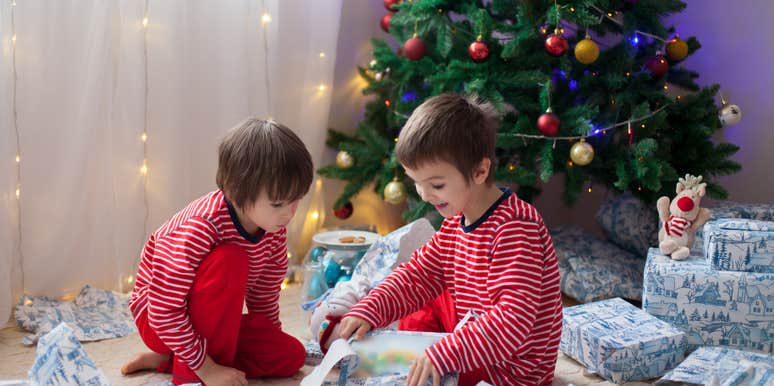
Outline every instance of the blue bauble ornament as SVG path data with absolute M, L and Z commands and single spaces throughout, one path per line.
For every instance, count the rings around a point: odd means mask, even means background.
M 342 271 L 341 267 L 335 260 L 331 259 L 328 263 L 324 274 L 326 283 L 330 288 L 334 287 L 338 280 L 341 275 Z
M 309 284 L 307 288 L 307 299 L 316 299 L 323 295 L 328 288 L 323 281 L 325 279 L 320 275 L 313 275 L 309 280 Z
M 351 279 L 351 275 L 343 275 L 339 277 L 337 283 L 339 282 L 343 282 L 350 281 Z
M 325 254 L 327 251 L 326 247 L 318 246 L 313 248 L 312 248 L 309 253 L 309 260 L 313 262 L 319 262 Z

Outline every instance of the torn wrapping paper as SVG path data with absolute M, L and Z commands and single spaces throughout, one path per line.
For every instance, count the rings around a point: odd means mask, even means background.
M 137 330 L 128 306 L 128 296 L 93 288 L 87 285 L 80 292 L 73 302 L 65 302 L 44 297 L 30 297 L 24 295 L 15 308 L 15 319 L 20 327 L 35 334 L 23 337 L 22 342 L 26 345 L 33 345 L 38 338 L 52 330 L 62 322 L 66 322 L 70 327 L 79 341 L 92 341 L 125 336 Z
M 302 380 L 301 386 L 316 386 L 327 385 L 350 386 L 392 386 L 405 385 L 409 368 L 412 361 L 428 347 L 448 334 L 440 333 L 408 332 L 402 331 L 376 330 L 368 333 L 363 340 L 347 342 L 341 339 L 335 340 L 331 345 L 327 353 L 318 366 Z M 441 386 L 456 386 L 458 378 L 456 374 L 445 374 L 441 381 Z M 333 381 L 328 378 L 328 374 L 337 364 L 340 368 L 338 381 Z M 432 378 L 426 383 L 432 386 Z
M 701 347 L 688 356 L 681 364 L 661 378 L 655 385 L 682 385 L 686 384 L 719 386 L 724 385 L 735 385 L 764 386 L 774 384 L 774 356 L 720 347 Z
M 716 270 L 733 271 L 741 271 L 763 273 L 774 273 L 774 222 L 743 219 L 722 219 L 711 221 L 704 225 L 704 252 L 711 267 Z
M 28 372 L 29 381 L 34 385 L 88 385 L 93 386 L 110 385 L 102 372 L 84 350 L 75 335 L 73 330 L 65 323 L 61 323 L 40 339 L 37 349 L 35 362 Z
M 602 301 L 565 308 L 560 346 L 560 350 L 602 377 L 615 383 L 656 378 L 678 365 L 684 359 L 685 339 L 683 332 L 673 326 L 650 315 L 619 298 L 615 298 Z
M 733 271 L 719 271 L 712 269 L 703 256 L 692 255 L 684 260 L 676 261 L 664 255 L 656 248 L 650 248 L 646 264 L 643 297 L 643 309 L 652 315 L 672 324 L 684 331 L 688 340 L 688 353 L 700 346 L 724 346 L 751 351 L 774 352 L 774 274 Z

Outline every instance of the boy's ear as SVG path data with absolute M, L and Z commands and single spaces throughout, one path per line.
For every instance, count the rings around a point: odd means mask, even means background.
M 474 168 L 472 176 L 473 182 L 476 184 L 480 184 L 485 183 L 487 179 L 490 171 L 491 161 L 487 156 L 480 161 L 478 165 Z

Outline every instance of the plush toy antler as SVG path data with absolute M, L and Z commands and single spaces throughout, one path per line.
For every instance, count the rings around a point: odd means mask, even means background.
M 706 183 L 702 183 L 702 176 L 696 177 L 686 173 L 685 178 L 679 178 L 676 188 L 677 196 L 670 202 L 669 198 L 665 196 L 656 201 L 660 220 L 663 226 L 659 232 L 659 245 L 660 251 L 676 260 L 681 260 L 687 257 L 690 253 L 689 249 L 693 244 L 696 230 L 704 224 L 710 217 L 710 210 L 700 207 L 701 198 L 705 195 Z

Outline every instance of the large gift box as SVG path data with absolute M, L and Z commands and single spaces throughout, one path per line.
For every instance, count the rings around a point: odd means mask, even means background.
M 685 341 L 683 332 L 673 326 L 650 315 L 618 297 L 597 302 L 565 308 L 560 346 L 560 350 L 587 367 L 591 371 L 612 382 L 618 383 L 656 378 L 679 364 L 684 359 Z
M 774 356 L 770 355 L 743 351 L 720 347 L 701 347 L 695 351 L 678 366 L 659 380 L 655 385 L 738 385 L 759 386 L 774 385 Z
M 742 271 L 768 273 L 774 273 L 774 222 L 742 219 L 721 219 L 709 222 L 704 227 L 704 248 L 705 254 L 713 269 L 719 270 Z
M 712 269 L 704 257 L 693 255 L 682 261 L 677 261 L 661 254 L 657 248 L 650 248 L 646 262 L 643 299 L 643 310 L 678 327 L 686 333 L 689 353 L 699 346 L 728 346 L 744 350 L 774 352 L 774 274 L 731 271 L 720 271 Z

